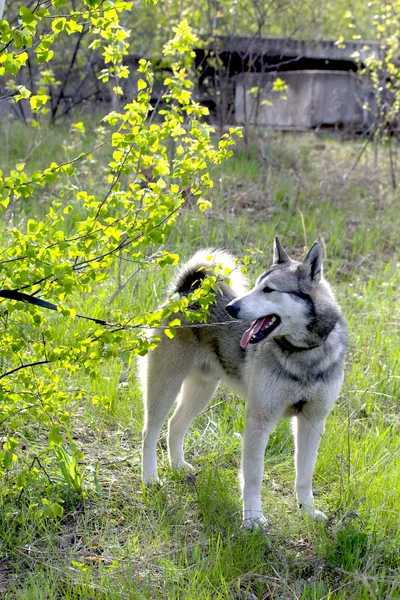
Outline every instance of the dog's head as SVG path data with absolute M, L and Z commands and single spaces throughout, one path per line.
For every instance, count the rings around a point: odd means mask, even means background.
M 248 293 L 235 299 L 227 305 L 226 309 L 232 317 L 242 320 L 253 320 L 252 324 L 243 335 L 240 344 L 242 348 L 246 348 L 249 343 L 256 344 L 267 338 L 290 335 L 296 338 L 302 337 L 306 331 L 315 310 L 314 299 L 322 277 L 322 253 L 318 241 L 314 243 L 303 262 L 294 261 L 287 254 L 281 245 L 279 239 L 275 236 L 274 247 L 274 262 L 258 279 L 253 289 Z

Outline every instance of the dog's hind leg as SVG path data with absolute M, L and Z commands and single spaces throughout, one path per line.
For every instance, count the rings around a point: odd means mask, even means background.
M 183 383 L 177 407 L 169 422 L 168 448 L 170 464 L 174 468 L 180 469 L 185 468 L 189 469 L 192 467 L 184 461 L 183 444 L 185 435 L 193 419 L 201 413 L 208 404 L 212 397 L 220 381 L 213 378 L 209 378 L 199 371 L 195 371 L 186 378 Z
M 298 504 L 302 512 L 310 517 L 318 519 L 325 519 L 324 513 L 315 509 L 312 488 L 312 479 L 316 461 L 318 450 L 325 426 L 325 418 L 314 418 L 302 412 L 295 417 L 295 425 L 294 429 L 295 439 L 296 495 Z
M 190 369 L 189 361 L 183 357 L 179 350 L 174 355 L 173 344 L 169 343 L 169 351 L 166 355 L 166 349 L 159 346 L 147 355 L 142 375 L 144 391 L 144 405 L 145 413 L 143 433 L 142 456 L 142 474 L 143 482 L 147 485 L 158 482 L 156 454 L 157 443 L 161 428 L 169 413 L 178 395 L 184 379 Z

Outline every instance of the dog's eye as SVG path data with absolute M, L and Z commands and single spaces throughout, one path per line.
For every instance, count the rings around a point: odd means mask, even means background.
M 263 288 L 263 292 L 266 293 L 270 293 L 275 291 L 275 290 L 267 286 Z

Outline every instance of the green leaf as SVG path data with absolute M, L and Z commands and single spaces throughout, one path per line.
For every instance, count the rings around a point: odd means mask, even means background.
M 53 20 L 52 25 L 52 30 L 57 33 L 62 31 L 63 30 L 65 26 L 67 21 L 65 17 L 61 17 Z
M 46 499 L 47 498 L 42 498 L 42 509 L 43 513 L 45 516 L 54 517 L 61 517 L 63 514 L 64 510 L 62 506 L 56 502 L 52 502 Z
M 174 327 L 169 327 L 164 330 L 165 335 L 170 339 L 172 339 L 175 337 L 176 333 L 176 329 L 172 328 Z
M 201 212 L 203 212 L 212 207 L 212 205 L 210 201 L 202 199 L 199 199 L 197 203 Z
M 39 95 L 34 95 L 30 97 L 30 102 L 31 108 L 33 112 L 38 112 L 47 102 L 50 98 L 47 94 L 37 94 Z
M 52 426 L 48 435 L 49 442 L 53 445 L 58 446 L 62 445 L 64 442 L 64 437 L 59 433 L 60 429 L 60 426 L 56 425 L 58 426 Z
M 278 77 L 274 82 L 272 90 L 275 92 L 282 92 L 287 91 L 288 87 L 288 86 L 285 81 Z
M 24 25 L 28 25 L 33 22 L 35 21 L 35 15 L 27 8 L 23 6 L 21 7 L 20 8 L 20 14 L 22 18 L 22 21 Z

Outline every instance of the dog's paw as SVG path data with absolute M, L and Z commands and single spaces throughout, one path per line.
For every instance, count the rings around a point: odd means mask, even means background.
M 309 520 L 310 519 L 318 521 L 325 521 L 329 518 L 323 512 L 316 509 L 312 506 L 302 505 L 301 510 L 302 514 L 306 516 Z
M 153 475 L 143 474 L 142 480 L 144 485 L 147 487 L 152 487 L 160 485 L 160 481 L 158 475 Z
M 262 514 L 257 516 L 252 516 L 246 517 L 243 519 L 242 528 L 249 530 L 252 529 L 261 529 L 265 530 L 267 526 L 267 520 Z
M 328 519 L 327 515 L 323 512 L 316 509 L 314 509 L 312 516 L 313 519 L 320 521 L 327 521 Z
M 172 461 L 171 459 L 171 468 L 175 470 L 190 473 L 194 471 L 194 467 L 189 463 L 186 461 L 182 459 L 183 460 Z

